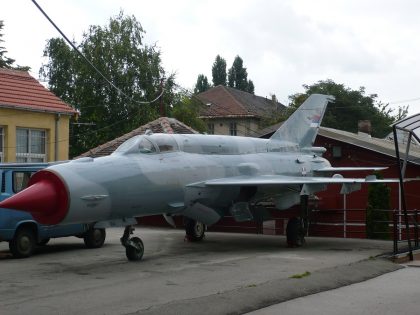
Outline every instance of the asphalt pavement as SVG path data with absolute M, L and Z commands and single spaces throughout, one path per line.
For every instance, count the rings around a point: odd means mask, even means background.
M 124 249 L 118 241 L 123 232 L 122 228 L 107 229 L 107 239 L 104 247 L 97 249 L 85 249 L 82 240 L 74 237 L 51 240 L 51 244 L 39 248 L 34 256 L 27 259 L 13 260 L 7 249 L 7 243 L 0 243 L 0 314 L 164 314 L 243 314 L 286 301 L 365 281 L 404 267 L 382 257 L 392 250 L 392 243 L 388 241 L 310 237 L 303 248 L 288 248 L 284 237 L 259 235 L 208 232 L 204 242 L 192 243 L 184 241 L 184 231 L 158 228 L 138 228 L 134 234 L 141 237 L 145 245 L 144 260 L 137 262 L 127 262 Z

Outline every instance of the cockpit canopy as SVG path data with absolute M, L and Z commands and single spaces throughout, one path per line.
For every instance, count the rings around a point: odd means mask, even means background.
M 168 134 L 156 133 L 156 134 L 136 136 L 128 140 L 119 146 L 114 154 L 123 154 L 138 153 L 145 154 L 164 153 L 178 151 L 182 151 L 187 153 L 202 154 L 232 155 L 239 154 L 249 154 L 267 152 L 278 152 L 297 151 L 298 147 L 292 144 L 277 142 L 271 142 L 267 139 L 259 139 L 248 137 L 239 137 L 210 135 L 186 134 Z
M 152 135 L 140 135 L 129 139 L 120 145 L 115 151 L 115 153 L 136 153 L 149 154 L 163 152 L 176 151 L 180 151 L 177 143 L 173 136 L 169 134 L 154 134 Z

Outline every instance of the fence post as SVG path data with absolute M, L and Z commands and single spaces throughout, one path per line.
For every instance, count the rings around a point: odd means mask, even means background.
M 395 256 L 398 252 L 398 240 L 399 236 L 397 224 L 398 224 L 398 215 L 397 211 L 394 210 L 393 215 L 393 240 L 394 254 Z
M 415 243 L 415 247 L 417 247 L 419 246 L 419 242 L 418 225 L 418 212 L 416 208 L 414 211 L 414 231 Z

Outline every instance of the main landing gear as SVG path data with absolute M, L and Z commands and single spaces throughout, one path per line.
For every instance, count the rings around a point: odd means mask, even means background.
M 205 234 L 205 225 L 202 223 L 189 218 L 184 217 L 184 223 L 186 234 L 186 235 L 185 239 L 189 241 L 194 242 L 200 241 L 204 238 Z
M 289 220 L 287 224 L 286 231 L 287 243 L 288 247 L 299 247 L 305 245 L 305 236 L 307 235 L 309 226 L 308 221 L 309 223 L 309 215 L 310 209 L 309 211 L 308 196 L 304 194 L 301 198 L 301 206 L 300 217 L 294 217 Z
M 135 228 L 134 227 L 130 225 L 131 226 L 126 226 L 122 237 L 120 240 L 122 245 L 125 247 L 126 251 L 126 255 L 129 261 L 138 261 L 142 259 L 144 252 L 144 246 L 142 240 L 138 237 L 134 237 L 130 238 L 130 235 L 134 233 L 133 232 Z

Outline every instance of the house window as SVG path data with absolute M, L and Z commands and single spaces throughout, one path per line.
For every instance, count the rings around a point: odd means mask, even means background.
M 230 135 L 232 136 L 236 136 L 237 134 L 237 126 L 236 122 L 231 122 L 230 125 Z
M 17 128 L 16 133 L 16 162 L 46 162 L 46 131 L 44 130 L 35 129 Z
M 2 127 L 0 127 L 0 162 L 4 162 L 4 128 Z
M 208 123 L 208 134 L 212 134 L 213 136 L 214 132 L 214 123 Z

